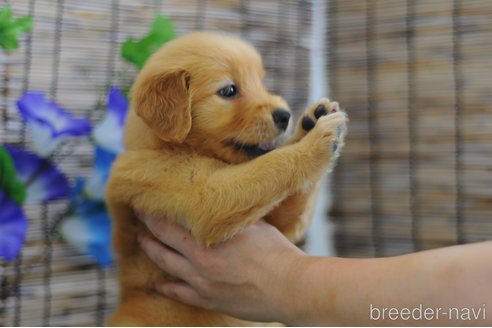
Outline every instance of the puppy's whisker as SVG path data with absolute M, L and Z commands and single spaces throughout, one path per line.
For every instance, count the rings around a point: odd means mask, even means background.
M 237 141 L 240 142 L 240 140 L 245 133 L 247 129 L 247 127 L 243 127 L 239 132 L 237 136 L 236 137 Z
M 235 139 L 237 142 L 235 146 L 237 147 L 235 148 L 242 152 L 246 150 L 246 143 L 242 142 L 241 141 L 241 137 L 242 139 L 243 135 L 250 131 L 247 130 L 247 126 L 243 127 L 239 131 Z

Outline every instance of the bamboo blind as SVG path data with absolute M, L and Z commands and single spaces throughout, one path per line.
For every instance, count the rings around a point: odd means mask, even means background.
M 3 77 L 0 82 L 0 89 L 4 91 L 0 97 L 0 142 L 29 147 L 30 140 L 15 108 L 15 100 L 26 90 L 43 90 L 54 100 L 78 116 L 89 116 L 95 123 L 103 113 L 106 92 L 111 84 L 121 85 L 130 84 L 136 72 L 119 58 L 119 46 L 128 37 L 140 38 L 146 33 L 155 14 L 161 12 L 172 20 L 179 35 L 195 30 L 218 30 L 240 35 L 252 42 L 262 54 L 267 71 L 267 85 L 274 91 L 284 95 L 294 109 L 303 107 L 306 103 L 309 74 L 308 38 L 310 31 L 311 3 L 307 1 L 233 0 L 165 0 L 160 1 L 128 0 L 35 0 L 16 0 L 8 2 L 0 0 L 0 6 L 10 2 L 16 16 L 29 15 L 34 16 L 34 30 L 22 43 L 22 47 L 11 56 L 0 55 L 0 69 Z M 117 293 L 113 268 L 103 269 L 65 243 L 56 232 L 57 225 L 62 219 L 68 204 L 61 202 L 33 205 L 24 209 L 29 219 L 28 239 L 20 257 L 12 264 L 0 263 L 0 325 L 29 326 L 85 326 L 102 325 L 105 317 L 115 304 Z M 63 145 L 52 158 L 70 178 L 88 175 L 92 162 L 92 148 L 86 140 Z
M 329 2 L 328 14 L 329 30 L 327 34 L 331 94 L 345 106 L 350 117 L 347 145 L 334 178 L 334 205 L 332 212 L 336 225 L 336 247 L 340 255 L 360 257 L 392 255 L 441 246 L 490 239 L 492 232 L 492 2 L 485 0 L 448 0 L 432 1 L 418 0 L 398 1 L 386 0 L 350 1 L 334 0 Z

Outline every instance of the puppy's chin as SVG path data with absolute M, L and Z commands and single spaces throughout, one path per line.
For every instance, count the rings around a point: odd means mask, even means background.
M 249 159 L 253 159 L 260 156 L 265 154 L 285 144 L 287 137 L 287 133 L 283 133 L 273 140 L 254 143 L 243 142 L 236 140 L 232 140 L 228 142 L 228 146 L 234 149 L 241 155 L 245 156 Z
M 254 144 L 246 144 L 240 143 L 236 141 L 232 141 L 228 143 L 232 147 L 237 151 L 244 154 L 245 155 L 249 158 L 255 158 L 262 155 L 267 153 L 275 149 L 275 147 L 271 144 L 262 144 L 258 145 Z

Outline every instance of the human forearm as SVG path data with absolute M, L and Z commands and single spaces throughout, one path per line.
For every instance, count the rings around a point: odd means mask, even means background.
M 486 314 L 487 307 L 492 307 L 492 288 L 490 282 L 492 270 L 490 250 L 492 242 L 472 245 L 445 248 L 401 256 L 376 259 L 350 259 L 305 257 L 299 284 L 295 284 L 295 300 L 286 323 L 293 325 L 325 325 L 329 324 L 342 325 L 431 325 L 439 324 L 452 325 L 475 324 L 490 324 L 490 319 Z M 476 312 L 468 317 L 467 310 Z M 422 312 L 429 308 L 426 316 Z M 449 311 L 455 311 L 458 315 Z
M 165 281 L 154 286 L 156 290 L 167 296 L 188 304 L 223 312 L 243 319 L 255 321 L 277 321 L 292 325 L 452 325 L 491 324 L 492 316 L 485 314 L 486 310 L 492 308 L 492 242 L 445 248 L 401 256 L 375 259 L 349 259 L 308 256 L 297 249 L 273 227 L 261 221 L 247 228 L 229 241 L 211 248 L 206 248 L 197 244 L 186 230 L 155 217 L 139 215 L 155 236 L 170 247 L 166 247 L 150 238 L 139 238 L 142 246 L 152 260 L 167 272 L 182 279 L 182 281 Z M 451 308 L 480 311 L 476 321 L 466 320 L 444 315 Z M 424 308 L 435 310 L 441 308 L 440 315 L 412 317 L 402 311 Z M 371 312 L 371 305 L 379 311 L 387 311 L 385 315 Z

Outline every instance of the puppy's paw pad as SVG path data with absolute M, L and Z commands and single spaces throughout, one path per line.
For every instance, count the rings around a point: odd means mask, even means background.
M 316 123 L 321 117 L 335 113 L 340 111 L 338 102 L 330 102 L 330 100 L 326 98 L 322 98 L 322 99 L 312 106 L 305 112 L 303 117 L 301 121 L 301 126 L 303 130 L 307 132 L 311 130 L 316 124 Z
M 310 131 L 315 125 L 315 121 L 308 116 L 304 116 L 301 123 L 303 130 L 308 131 Z
M 323 104 L 318 105 L 315 110 L 314 113 L 315 118 L 318 119 L 322 116 L 329 114 L 332 114 L 337 112 L 340 111 L 338 102 L 329 102 L 327 105 Z
M 317 106 L 314 112 L 314 116 L 317 120 L 318 119 L 322 116 L 326 115 L 327 114 L 327 110 L 325 106 L 326 105 L 321 104 Z

